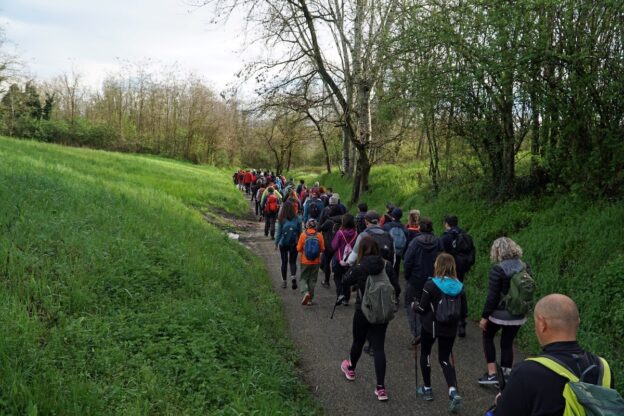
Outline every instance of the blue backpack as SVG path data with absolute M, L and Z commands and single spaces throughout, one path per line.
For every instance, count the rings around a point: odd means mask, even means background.
M 281 225 L 282 229 L 279 245 L 285 247 L 292 247 L 296 245 L 298 240 L 299 230 L 298 224 L 296 219 L 291 220 L 287 220 Z
M 389 230 L 389 233 L 393 240 L 394 252 L 396 256 L 403 256 L 403 254 L 407 244 L 407 240 L 404 231 L 402 227 L 394 227 Z
M 318 237 L 318 233 L 310 234 L 306 234 L 304 245 L 304 251 L 305 257 L 309 260 L 314 260 L 319 257 L 320 253 L 320 243 Z

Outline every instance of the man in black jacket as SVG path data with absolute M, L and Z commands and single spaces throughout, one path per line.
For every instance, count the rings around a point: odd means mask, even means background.
M 422 218 L 419 224 L 421 232 L 410 242 L 404 257 L 404 269 L 407 286 L 405 292 L 405 305 L 408 322 L 412 338 L 412 344 L 417 344 L 420 340 L 420 319 L 418 315 L 414 313 L 410 305 L 416 300 L 420 300 L 424 285 L 428 278 L 434 276 L 434 263 L 439 253 L 443 251 L 442 243 L 438 238 L 433 235 L 433 225 L 431 220 L 427 218 Z
M 573 300 L 562 294 L 552 294 L 543 298 L 536 304 L 534 312 L 535 332 L 543 351 L 542 356 L 549 356 L 559 361 L 579 378 L 583 374 L 583 381 L 594 384 L 602 383 L 599 375 L 603 367 L 598 357 L 582 349 L 576 339 L 580 320 L 577 307 Z M 562 394 L 568 380 L 535 361 L 526 360 L 515 367 L 504 390 L 497 398 L 496 415 L 513 416 L 524 416 L 537 415 L 562 416 L 566 404 Z M 611 389 L 615 385 L 611 374 Z
M 467 252 L 461 252 L 457 247 L 458 236 L 461 234 L 466 235 L 465 231 L 458 226 L 458 217 L 454 215 L 446 215 L 444 218 L 444 224 L 445 230 L 441 238 L 444 249 L 444 251 L 452 255 L 455 260 L 457 269 L 458 278 L 463 284 L 465 276 L 469 271 L 475 261 L 475 253 L 474 245 L 467 250 Z M 458 336 L 462 338 L 465 337 L 466 320 L 462 319 L 459 324 L 458 329 Z M 470 237 L 470 242 L 473 242 Z

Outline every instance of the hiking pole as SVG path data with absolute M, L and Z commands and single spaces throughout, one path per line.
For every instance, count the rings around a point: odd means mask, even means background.
M 333 319 L 334 315 L 337 305 L 341 303 L 344 300 L 345 296 L 343 295 L 339 295 L 341 296 L 338 296 L 334 305 L 332 313 L 330 317 L 330 319 Z

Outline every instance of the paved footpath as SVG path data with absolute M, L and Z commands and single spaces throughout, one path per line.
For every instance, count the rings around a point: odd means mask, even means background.
M 448 415 L 449 402 L 446 385 L 437 358 L 437 342 L 432 355 L 432 379 L 434 398 L 433 402 L 424 402 L 415 393 L 414 353 L 409 347 L 409 337 L 405 312 L 402 306 L 394 320 L 389 324 L 385 346 L 387 360 L 386 387 L 389 398 L 388 402 L 379 402 L 374 395 L 375 377 L 372 357 L 363 353 L 356 370 L 357 377 L 355 381 L 347 381 L 340 369 L 340 362 L 348 356 L 352 339 L 351 328 L 354 310 L 353 297 L 349 306 L 339 305 L 332 321 L 330 317 L 336 296 L 333 280 L 329 289 L 321 287 L 322 271 L 317 282 L 315 305 L 307 307 L 301 305 L 302 294 L 297 290 L 281 287 L 280 262 L 279 252 L 274 250 L 274 242 L 263 235 L 263 223 L 255 222 L 240 240 L 265 261 L 276 292 L 280 294 L 292 337 L 301 357 L 299 365 L 304 382 L 309 385 L 313 394 L 328 415 L 356 416 L 383 415 Z M 460 394 L 463 398 L 461 414 L 472 416 L 483 415 L 498 391 L 494 388 L 480 387 L 475 380 L 485 372 L 479 327 L 470 321 L 467 330 L 467 337 L 463 339 L 457 338 L 454 348 Z M 522 358 L 516 350 L 516 362 Z M 417 378 L 422 383 L 420 371 Z M 474 309 L 482 305 L 471 305 Z M 406 282 L 401 281 L 402 289 Z

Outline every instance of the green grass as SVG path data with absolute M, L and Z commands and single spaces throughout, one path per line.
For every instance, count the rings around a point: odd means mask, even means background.
M 521 245 L 525 254 L 524 258 L 532 267 L 538 286 L 538 297 L 555 292 L 568 294 L 578 304 L 582 321 L 578 339 L 588 349 L 606 357 L 614 368 L 619 389 L 624 389 L 624 301 L 624 206 L 621 202 L 593 201 L 573 196 L 528 196 L 500 204 L 494 204 L 478 195 L 477 184 L 461 183 L 447 186 L 438 197 L 433 197 L 427 185 L 426 167 L 418 166 L 394 166 L 386 165 L 373 168 L 370 179 L 370 192 L 361 197 L 361 201 L 383 213 L 386 202 L 391 202 L 403 208 L 405 222 L 409 209 L 419 209 L 423 215 L 432 218 L 436 234 L 443 233 L 443 215 L 454 212 L 460 219 L 460 225 L 468 230 L 473 237 L 478 250 L 477 263 L 467 278 L 467 288 L 471 318 L 479 319 L 487 291 L 488 273 L 490 268 L 489 249 L 494 239 L 504 235 L 511 237 Z M 300 175 L 310 181 L 317 179 L 339 192 L 343 201 L 349 201 L 351 184 L 336 174 L 318 176 Z M 529 353 L 540 351 L 532 329 L 531 321 L 521 331 L 519 342 Z M 424 178 L 419 186 L 419 174 Z
M 273 293 L 262 262 L 202 219 L 201 211 L 223 211 L 240 216 L 249 206 L 231 184 L 229 172 L 156 158 L 78 149 L 0 138 L 0 367 L 0 414 L 83 415 L 95 414 L 156 415 L 320 414 L 320 410 L 298 379 L 294 365 L 297 358 L 288 337 L 278 296 Z

